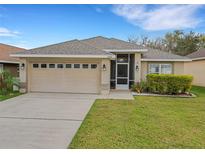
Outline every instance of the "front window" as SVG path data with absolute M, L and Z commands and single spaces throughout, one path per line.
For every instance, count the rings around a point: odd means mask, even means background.
M 159 70 L 159 64 L 149 64 L 149 73 L 152 74 L 159 74 L 160 73 Z
M 171 74 L 172 72 L 172 65 L 170 64 L 149 64 L 149 74 Z
M 172 65 L 170 64 L 161 64 L 161 74 L 171 74 L 172 72 Z

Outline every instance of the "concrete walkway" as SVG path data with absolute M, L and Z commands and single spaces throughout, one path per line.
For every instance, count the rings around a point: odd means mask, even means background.
M 134 100 L 134 98 L 131 92 L 132 91 L 126 90 L 111 90 L 109 94 L 107 95 L 101 95 L 100 97 L 103 99 L 123 99 L 130 100 Z

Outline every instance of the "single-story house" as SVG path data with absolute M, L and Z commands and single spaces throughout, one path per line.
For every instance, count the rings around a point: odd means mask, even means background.
M 21 63 L 20 68 L 21 92 L 58 92 L 81 93 L 100 93 L 104 94 L 109 93 L 110 89 L 128 89 L 135 82 L 139 82 L 146 79 L 146 74 L 151 73 L 176 74 L 184 74 L 184 63 L 191 60 L 187 57 L 180 56 L 169 53 L 151 49 L 121 40 L 113 38 L 106 38 L 100 36 L 82 40 L 74 40 L 37 48 L 12 54 L 11 56 L 20 58 Z
M 186 74 L 190 74 L 193 75 L 194 78 L 193 83 L 195 85 L 201 86 L 205 86 L 205 48 L 200 48 L 199 50 L 188 55 L 186 56 L 190 58 L 191 58 L 192 61 L 185 63 L 185 72 Z
M 0 43 L 0 71 L 6 70 L 10 72 L 11 72 L 11 73 L 14 77 L 18 77 L 19 75 L 19 59 L 15 58 L 10 56 L 11 53 L 15 53 L 19 51 L 25 50 L 25 49 L 9 45 Z

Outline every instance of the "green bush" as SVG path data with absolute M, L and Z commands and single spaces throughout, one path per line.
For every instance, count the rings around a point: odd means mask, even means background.
M 153 93 L 166 94 L 175 94 L 186 93 L 190 91 L 193 78 L 191 75 L 183 75 L 165 74 L 149 74 L 148 73 L 147 78 L 148 91 Z
M 140 81 L 142 82 L 138 82 L 134 84 L 131 86 L 132 90 L 132 91 L 136 91 L 138 93 L 147 92 L 147 87 L 148 89 L 147 84 L 145 81 Z
M 9 71 L 4 71 L 0 73 L 0 94 L 5 95 L 10 94 L 8 93 L 13 92 L 13 87 L 14 85 L 19 86 L 19 80 L 18 80 L 14 77 L 12 75 Z

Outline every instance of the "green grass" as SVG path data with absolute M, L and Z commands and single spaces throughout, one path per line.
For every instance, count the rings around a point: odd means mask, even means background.
M 1 95 L 0 93 L 0 101 L 1 101 L 11 98 L 21 95 L 19 92 L 15 92 L 11 93 L 7 95 Z
M 195 98 L 180 98 L 158 97 L 140 96 L 136 97 L 134 101 L 120 100 L 97 100 L 92 107 L 68 148 L 205 148 L 205 88 L 201 87 L 193 87 L 191 91 L 199 97 Z

